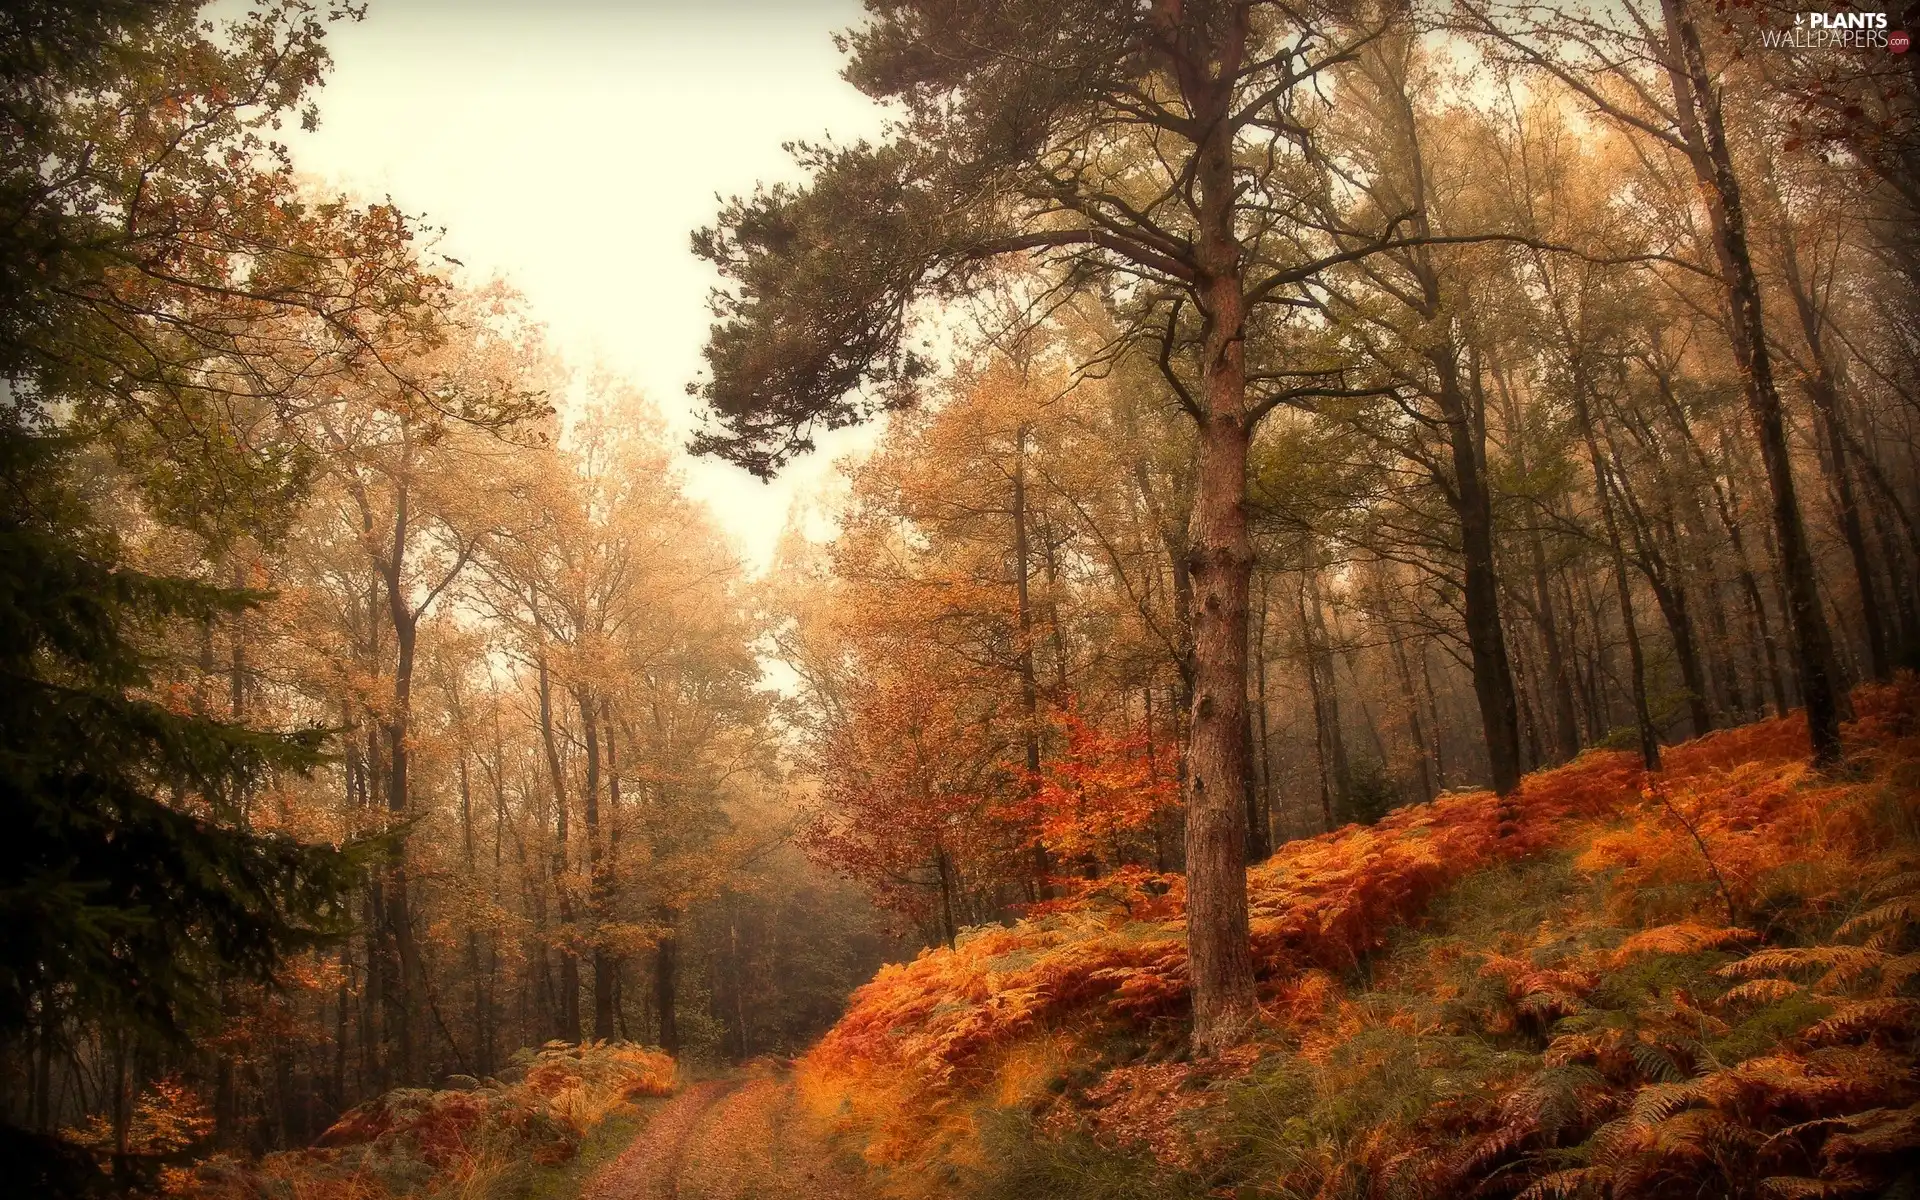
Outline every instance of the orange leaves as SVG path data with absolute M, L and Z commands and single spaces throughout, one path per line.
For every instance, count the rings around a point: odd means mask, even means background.
M 1056 718 L 1065 747 L 1046 763 L 1030 800 L 1012 808 L 1030 820 L 1047 848 L 1066 860 L 1091 859 L 1110 862 L 1124 861 L 1132 836 L 1150 829 L 1154 819 L 1180 803 L 1171 747 L 1164 747 L 1156 758 L 1145 735 L 1115 736 L 1102 730 L 1071 709 Z
M 1651 781 L 1630 755 L 1597 752 L 1523 782 L 1508 829 L 1491 794 L 1455 795 L 1291 845 L 1248 872 L 1253 939 L 1269 1031 L 1245 1052 L 1292 1070 L 1288 1105 L 1317 1094 L 1338 1130 L 1292 1147 L 1286 1177 L 1251 1183 L 1305 1195 L 1360 1177 L 1423 1197 L 1495 1190 L 1529 1195 L 1860 1194 L 1884 1183 L 1900 1156 L 1920 1147 L 1920 1083 L 1910 1051 L 1920 1027 L 1920 861 L 1895 831 L 1914 801 L 1920 741 L 1907 732 L 1920 687 L 1863 690 L 1849 740 L 1861 771 L 1840 781 L 1808 772 L 1800 720 L 1769 721 L 1672 749 L 1667 770 Z M 1220 1093 L 1197 1086 L 1202 1067 L 1165 1060 L 1187 996 L 1183 891 L 1176 878 L 1123 870 L 1040 907 L 1015 928 L 984 931 L 878 976 L 806 1062 L 813 1089 L 848 1099 L 886 1161 L 917 1170 L 971 1155 L 972 1104 L 1011 1094 L 1040 1113 L 1039 1130 L 1076 1130 L 1175 1167 L 1210 1158 Z M 1435 896 L 1488 867 L 1559 847 L 1576 852 L 1574 872 L 1548 863 L 1484 875 L 1490 887 L 1564 886 L 1531 929 L 1453 912 L 1418 954 L 1390 948 Z M 1021 1088 L 989 1087 L 1000 1062 L 1025 1060 L 1036 1046 L 1061 1067 L 1052 1099 L 1035 1094 L 1030 1063 Z M 1154 1054 L 1091 1065 L 1114 1037 L 1155 1040 Z M 1723 880 L 1751 929 L 1726 922 L 1715 873 Z M 1372 989 L 1339 978 L 1378 953 Z M 1389 1085 L 1393 1099 L 1361 1100 L 1365 1088 Z M 1262 1136 L 1306 1136 L 1294 1125 Z
M 168 1157 L 192 1146 L 211 1134 L 215 1123 L 209 1109 L 194 1090 L 175 1077 L 166 1077 L 149 1083 L 135 1103 L 128 1126 L 127 1153 L 145 1157 Z M 69 1131 L 70 1139 L 101 1152 L 114 1150 L 116 1138 L 112 1123 L 106 1115 L 93 1115 L 82 1128 Z
M 849 1078 L 876 1068 L 906 1082 L 926 1103 L 983 1082 L 982 1054 L 1040 1029 L 1082 1019 L 1125 1025 L 1179 1014 L 1188 999 L 1183 890 L 1177 880 L 1132 868 L 1082 885 L 1071 899 L 1043 906 L 1014 929 L 978 932 L 950 950 L 925 951 L 912 963 L 884 970 L 854 997 L 847 1014 L 808 1058 L 812 1071 Z M 1528 778 L 1520 795 L 1518 824 L 1502 837 L 1499 802 L 1489 792 L 1458 796 L 1394 812 L 1373 827 L 1353 827 L 1290 844 L 1248 873 L 1256 966 L 1286 1013 L 1323 1008 L 1335 992 L 1330 978 L 1315 969 L 1342 970 L 1383 945 L 1393 930 L 1415 917 L 1435 893 L 1470 871 L 1565 838 L 1578 821 L 1615 812 L 1641 778 L 1628 754 L 1593 754 L 1566 768 Z M 1047 804 L 1064 806 L 1077 786 L 1112 805 L 1115 823 L 1153 812 L 1155 774 L 1128 743 L 1077 724 L 1077 750 L 1049 785 Z M 1545 1016 L 1553 995 L 1577 992 L 1576 982 L 1539 975 L 1530 993 Z
M 1759 936 L 1753 930 L 1715 927 L 1687 921 L 1647 929 L 1631 936 L 1612 953 L 1613 965 L 1620 965 L 1639 955 L 1652 954 L 1689 954 L 1751 942 Z

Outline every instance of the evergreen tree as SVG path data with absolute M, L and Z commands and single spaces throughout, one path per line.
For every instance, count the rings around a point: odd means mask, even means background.
M 270 732 L 177 711 L 147 695 L 151 664 L 144 636 L 171 621 L 209 622 L 256 605 L 260 595 L 127 568 L 113 534 L 96 524 L 66 477 L 72 443 L 24 429 L 16 419 L 0 430 L 0 775 L 0 992 L 0 1034 L 41 1070 L 65 1036 L 86 1025 L 111 1027 L 147 1044 L 178 1044 L 212 1013 L 217 979 L 271 981 L 289 956 L 342 929 L 355 853 L 247 829 L 239 812 L 242 795 L 279 772 L 308 770 L 320 760 L 324 731 Z M 40 1188 L 56 1192 L 57 1146 L 17 1130 L 5 1130 L 7 1157 L 38 1160 Z

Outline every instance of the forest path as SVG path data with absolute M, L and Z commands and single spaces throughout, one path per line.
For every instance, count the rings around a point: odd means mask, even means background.
M 818 1140 L 799 1113 L 788 1072 L 771 1064 L 753 1064 L 736 1075 L 691 1085 L 661 1108 L 625 1151 L 587 1184 L 581 1200 L 855 1200 L 865 1200 L 874 1195 L 858 1168 L 844 1162 Z

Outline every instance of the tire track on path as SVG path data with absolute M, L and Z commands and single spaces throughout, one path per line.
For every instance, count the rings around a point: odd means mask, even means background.
M 744 1081 L 736 1078 L 701 1082 L 682 1091 L 658 1111 L 621 1155 L 598 1173 L 582 1192 L 582 1200 L 680 1200 L 680 1178 L 693 1138 L 711 1111 Z

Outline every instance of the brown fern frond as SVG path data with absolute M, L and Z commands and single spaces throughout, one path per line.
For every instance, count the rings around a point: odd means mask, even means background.
M 1802 990 L 1802 986 L 1786 980 L 1771 978 L 1761 978 L 1736 986 L 1721 996 L 1722 1002 L 1743 1003 L 1772 1003 L 1796 995 Z
M 1891 942 L 1890 934 L 1896 935 L 1907 928 L 1920 923 L 1920 892 L 1899 896 L 1849 920 L 1836 931 L 1836 936 L 1851 937 L 1870 932 L 1875 936 L 1869 939 L 1870 946 L 1876 939 Z
M 1537 1134 L 1538 1130 L 1531 1120 L 1518 1120 L 1495 1128 L 1471 1143 L 1455 1162 L 1453 1172 L 1456 1178 L 1470 1178 L 1497 1164 L 1520 1148 Z
M 1883 965 L 1880 973 L 1881 981 L 1880 988 L 1882 995 L 1889 996 L 1895 995 L 1905 989 L 1908 983 L 1920 976 L 1920 951 L 1896 957 Z
M 1551 1067 L 1532 1076 L 1502 1102 L 1501 1111 L 1508 1125 L 1534 1128 L 1550 1140 L 1556 1138 L 1561 1131 L 1580 1122 L 1590 1109 L 1584 1093 L 1602 1090 L 1607 1086 L 1605 1076 L 1589 1066 L 1567 1065 Z
M 1761 1180 L 1759 1187 L 1765 1195 L 1783 1200 L 1822 1200 L 1829 1197 L 1851 1194 L 1853 1189 L 1816 1178 L 1783 1176 L 1775 1176 Z
M 1650 1126 L 1666 1119 L 1698 1099 L 1700 1095 L 1698 1085 L 1691 1081 L 1681 1082 L 1657 1082 L 1643 1086 L 1635 1093 L 1629 1109 L 1629 1121 L 1636 1126 Z
M 1833 1163 L 1856 1164 L 1863 1160 L 1888 1159 L 1911 1161 L 1920 1149 L 1920 1103 L 1903 1109 L 1877 1108 L 1850 1117 L 1848 1131 L 1830 1137 L 1822 1148 L 1822 1156 Z
M 1904 870 L 1891 875 L 1878 881 L 1866 890 L 1863 897 L 1870 900 L 1886 898 L 1903 894 L 1920 892 L 1920 870 Z
M 1584 1062 L 1590 1063 L 1611 1047 L 1618 1035 L 1612 1031 L 1600 1032 L 1571 1032 L 1555 1037 L 1545 1050 L 1542 1061 L 1549 1067 L 1559 1067 Z
M 1657 1084 L 1679 1083 L 1687 1078 L 1689 1073 L 1681 1065 L 1667 1047 L 1645 1041 L 1638 1041 L 1631 1045 L 1629 1052 L 1635 1066 L 1643 1077 Z
M 1854 1038 L 1884 1030 L 1889 1031 L 1911 1032 L 1920 1028 L 1920 1001 L 1895 997 L 1864 1000 L 1842 1005 L 1826 1018 L 1809 1028 L 1804 1036 L 1810 1042 L 1816 1044 Z
M 1515 1200 L 1577 1200 L 1581 1197 L 1603 1195 L 1610 1173 L 1603 1169 L 1589 1166 L 1558 1171 L 1540 1178 L 1518 1194 Z
M 1612 952 L 1612 963 L 1618 966 L 1641 954 L 1690 954 L 1756 940 L 1759 935 L 1751 930 L 1733 927 L 1714 927 L 1691 922 L 1680 922 L 1646 930 L 1630 937 Z
M 1750 979 L 1765 976 L 1779 977 L 1807 973 L 1820 968 L 1827 970 L 1815 986 L 1826 989 L 1848 986 L 1862 976 L 1889 961 L 1893 957 L 1886 952 L 1860 946 L 1826 944 L 1807 947 L 1781 948 L 1762 950 L 1720 968 L 1718 973 L 1725 978 Z
M 1717 1144 L 1733 1125 L 1728 1117 L 1712 1109 L 1694 1108 L 1680 1111 L 1647 1127 L 1647 1152 L 1658 1158 L 1693 1160 L 1712 1159 Z
M 1638 1126 L 1630 1113 L 1602 1124 L 1588 1139 L 1594 1166 L 1610 1170 L 1616 1168 L 1631 1155 Z

